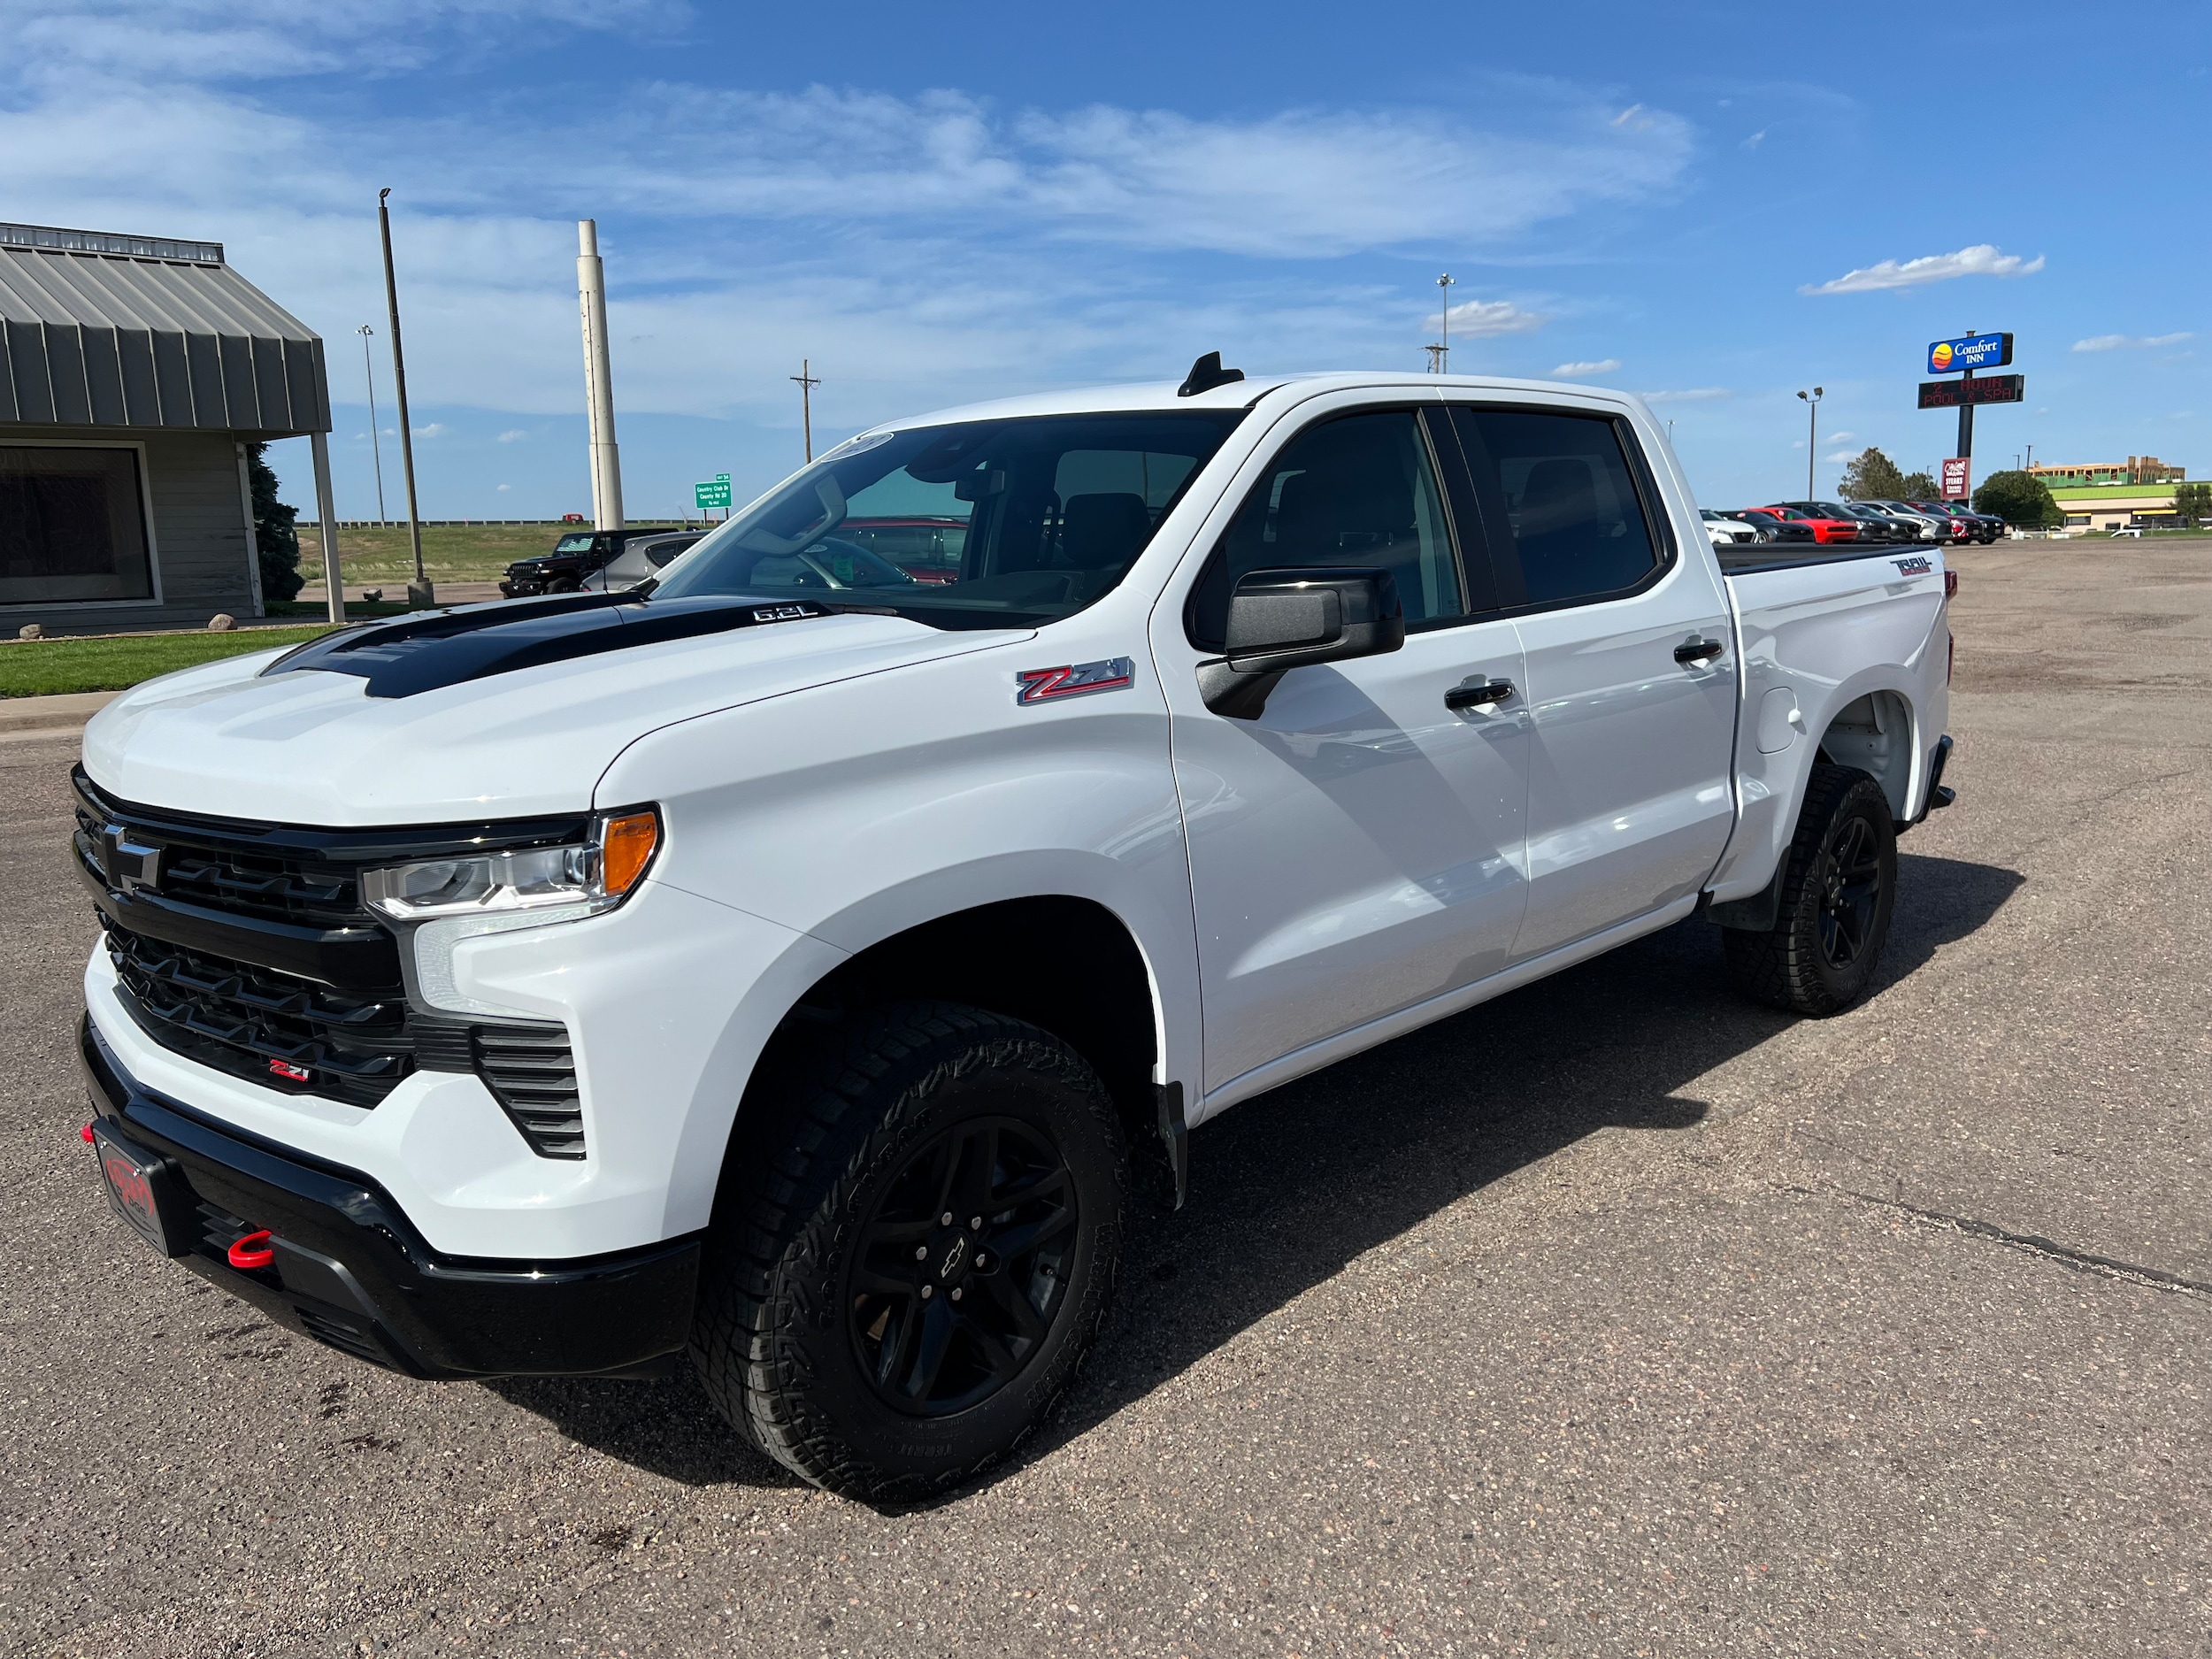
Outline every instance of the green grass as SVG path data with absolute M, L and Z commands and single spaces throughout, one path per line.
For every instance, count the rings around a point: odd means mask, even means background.
M 434 581 L 491 581 L 503 576 L 507 565 L 518 558 L 549 552 L 560 534 L 589 529 L 589 526 L 537 525 L 426 526 L 422 531 L 426 574 Z M 349 585 L 388 585 L 403 598 L 404 584 L 413 579 L 413 565 L 408 531 L 403 523 L 396 526 L 340 527 L 339 544 L 342 580 Z M 301 572 L 310 582 L 320 582 L 322 571 L 319 532 L 301 527 Z
M 127 688 L 154 676 L 227 657 L 296 644 L 329 631 L 327 626 L 121 637 L 100 637 L 0 643 L 0 699 Z

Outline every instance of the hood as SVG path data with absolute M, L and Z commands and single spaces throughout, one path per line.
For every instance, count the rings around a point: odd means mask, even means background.
M 95 783 L 124 800 L 194 812 L 311 826 L 417 824 L 587 810 L 601 776 L 625 747 L 648 733 L 681 720 L 852 678 L 1029 639 L 1029 631 L 946 632 L 889 615 L 826 611 L 822 606 L 750 600 L 693 600 L 653 606 L 620 595 L 465 608 L 341 631 L 292 651 L 234 657 L 143 683 L 104 707 L 86 727 L 83 761 Z

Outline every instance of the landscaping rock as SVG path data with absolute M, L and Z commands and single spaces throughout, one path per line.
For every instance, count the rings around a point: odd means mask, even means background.
M 42 624 L 31 623 L 23 626 L 19 631 L 19 638 L 22 640 L 36 640 L 44 638 L 44 631 Z
M 205 626 L 208 631 L 224 632 L 235 630 L 238 625 L 235 618 L 227 613 L 216 613 Z

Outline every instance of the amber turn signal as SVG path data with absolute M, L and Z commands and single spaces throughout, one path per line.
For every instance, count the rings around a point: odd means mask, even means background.
M 657 846 L 658 827 L 657 813 L 644 811 L 604 820 L 601 839 L 602 883 L 604 893 L 611 898 L 626 894 L 643 874 Z

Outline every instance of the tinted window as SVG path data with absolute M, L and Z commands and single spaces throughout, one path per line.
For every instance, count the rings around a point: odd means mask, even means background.
M 134 449 L 108 448 L 70 449 L 28 446 L 0 448 L 0 603 L 143 598 L 153 591 Z
M 1503 514 L 1506 535 L 1517 559 L 1528 603 L 1553 604 L 1603 596 L 1632 588 L 1660 563 L 1614 420 L 1607 418 L 1460 406 L 1453 412 L 1479 499 L 1489 508 L 1486 521 Z
M 557 553 L 579 553 L 592 550 L 595 538 L 588 534 L 565 535 L 558 539 L 553 550 Z
M 669 596 L 805 588 L 867 590 L 867 601 L 939 626 L 1036 626 L 1079 611 L 1111 589 L 1133 564 L 1184 488 L 1242 417 L 1241 411 L 1051 417 L 921 428 L 855 441 L 828 455 L 755 509 L 708 536 L 656 592 Z
M 1296 437 L 1273 462 L 1233 521 L 1194 595 L 1190 632 L 1202 649 L 1223 649 L 1229 598 L 1238 580 L 1253 570 L 1291 567 L 1380 567 L 1394 577 L 1409 626 L 1465 614 L 1459 576 L 1435 472 L 1416 414 L 1395 411 L 1352 416 L 1326 422 Z

